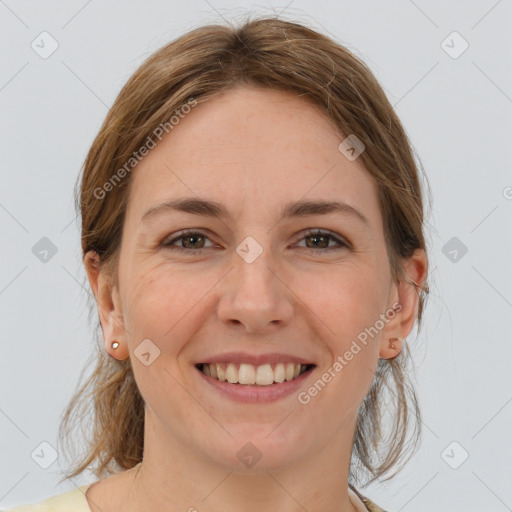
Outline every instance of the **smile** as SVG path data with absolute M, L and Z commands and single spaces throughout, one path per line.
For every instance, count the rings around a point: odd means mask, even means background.
M 198 369 L 202 371 L 202 373 L 219 381 L 234 384 L 247 385 L 268 386 L 294 380 L 312 368 L 315 365 L 293 363 L 285 363 L 254 365 L 246 363 L 237 364 L 233 363 L 202 363 L 197 365 Z

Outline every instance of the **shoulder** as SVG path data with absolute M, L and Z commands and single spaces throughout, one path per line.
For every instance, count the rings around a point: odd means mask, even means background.
M 362 502 L 366 508 L 368 512 L 386 512 L 385 510 L 380 507 L 368 498 L 362 495 L 356 488 L 351 485 L 349 485 L 349 489 L 353 491 L 356 495 Z
M 91 512 L 85 493 L 89 485 L 84 485 L 73 490 L 57 495 L 51 497 L 37 503 L 22 505 L 6 510 L 5 512 Z
M 365 497 L 361 498 L 367 508 L 369 512 L 387 512 L 369 499 Z

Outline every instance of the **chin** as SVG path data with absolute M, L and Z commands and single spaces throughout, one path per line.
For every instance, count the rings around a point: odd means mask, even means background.
M 243 474 L 247 474 L 275 470 L 294 463 L 298 459 L 305 454 L 307 448 L 304 443 L 304 436 L 292 435 L 284 426 L 256 424 L 252 426 L 246 424 L 229 426 L 225 429 L 231 433 L 233 437 L 226 435 L 219 438 L 213 443 L 209 437 L 209 446 L 202 448 L 213 462 L 221 466 L 227 471 Z

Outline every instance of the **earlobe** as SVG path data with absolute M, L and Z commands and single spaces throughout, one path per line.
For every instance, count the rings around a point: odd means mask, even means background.
M 119 299 L 116 288 L 111 277 L 104 272 L 101 268 L 98 254 L 93 251 L 89 251 L 84 258 L 84 263 L 93 292 L 96 300 L 106 351 L 113 357 L 119 360 L 123 360 L 129 357 L 128 347 L 125 341 L 125 334 L 124 323 Z
M 403 348 L 403 343 L 407 340 L 400 338 L 393 337 L 382 340 L 380 350 L 380 358 L 387 359 L 391 359 L 397 357 L 401 352 Z
M 120 360 L 124 360 L 129 358 L 128 348 L 125 343 L 121 343 L 115 340 L 110 344 L 110 347 L 107 347 L 107 351 L 111 357 Z

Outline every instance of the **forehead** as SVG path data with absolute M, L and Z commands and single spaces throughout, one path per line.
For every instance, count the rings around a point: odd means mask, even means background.
M 345 137 L 319 107 L 294 94 L 253 87 L 238 87 L 197 105 L 188 113 L 179 122 L 135 168 L 128 207 L 128 215 L 136 215 L 139 220 L 147 209 L 157 204 L 174 198 L 195 196 L 223 203 L 234 217 L 253 212 L 263 221 L 262 213 L 270 218 L 290 202 L 312 198 L 345 202 L 364 211 L 366 216 L 375 222 L 380 216 L 377 204 L 376 186 L 359 158 L 351 162 L 337 148 Z

